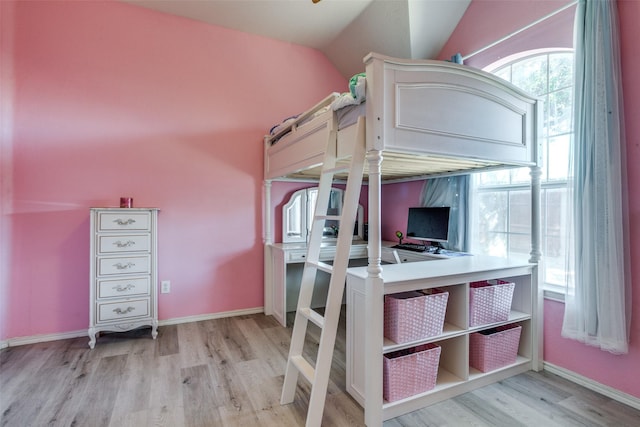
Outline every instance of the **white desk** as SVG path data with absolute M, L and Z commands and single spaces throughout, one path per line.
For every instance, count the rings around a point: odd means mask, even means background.
M 296 311 L 302 272 L 307 253 L 307 245 L 303 243 L 277 243 L 266 246 L 267 253 L 266 262 L 268 263 L 265 287 L 265 314 L 274 316 L 282 325 L 286 327 L 286 313 Z M 350 267 L 367 266 L 367 241 L 355 241 L 352 245 L 350 252 Z M 328 275 L 319 271 L 312 301 L 312 308 L 323 307 L 325 303 L 325 297 L 328 287 Z M 431 254 L 426 252 L 415 252 L 404 250 L 396 250 L 402 263 L 448 258 L 446 255 Z M 328 243 L 321 248 L 320 261 L 333 260 L 335 253 L 335 243 Z M 383 263 L 393 263 L 391 256 L 391 248 L 396 242 L 383 242 L 383 248 L 382 259 Z
M 270 273 L 266 276 L 265 291 L 265 314 L 274 316 L 282 325 L 286 327 L 286 313 L 296 311 L 302 272 L 307 253 L 307 246 L 303 243 L 278 243 L 266 246 L 268 251 L 267 260 L 270 260 Z M 328 285 L 328 274 L 318 271 L 312 302 L 312 307 L 324 307 Z M 367 264 L 367 242 L 359 241 L 352 244 L 350 254 L 351 264 L 361 266 Z M 332 261 L 335 255 L 335 244 L 328 244 L 321 248 L 320 261 Z

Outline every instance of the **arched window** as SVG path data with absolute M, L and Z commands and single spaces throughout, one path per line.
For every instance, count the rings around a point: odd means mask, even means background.
M 567 180 L 569 165 L 569 150 L 572 128 L 573 72 L 573 51 L 567 49 L 524 52 L 488 66 L 486 70 L 495 74 L 543 100 L 542 149 L 542 248 L 544 259 L 543 281 L 547 290 L 564 292 L 566 263 L 566 244 L 565 231 Z M 531 249 L 530 237 L 531 221 L 529 167 L 476 174 L 473 179 L 474 195 L 471 219 L 471 248 L 473 252 L 501 256 L 515 253 L 528 254 Z

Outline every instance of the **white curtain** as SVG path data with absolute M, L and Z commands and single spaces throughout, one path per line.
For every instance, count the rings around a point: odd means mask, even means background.
M 569 264 L 574 276 L 569 275 L 562 335 L 616 354 L 628 353 L 631 281 L 628 258 L 626 194 L 625 147 L 618 32 L 616 2 L 608 0 L 581 0 L 578 4 L 576 15 L 575 91 L 574 104 L 575 135 L 572 149 L 573 155 L 571 176 L 573 182 L 570 199 L 573 225 L 570 229 L 571 238 Z
M 447 249 L 458 251 L 467 251 L 468 243 L 467 238 L 468 197 L 469 179 L 468 175 L 434 178 L 427 180 L 424 187 L 421 200 L 422 206 L 431 207 L 450 206 L 449 233 L 448 242 L 442 245 Z

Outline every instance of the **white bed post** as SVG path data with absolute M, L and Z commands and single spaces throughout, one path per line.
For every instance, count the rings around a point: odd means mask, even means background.
M 365 347 L 365 372 L 374 373 L 365 377 L 365 424 L 370 427 L 377 426 L 382 426 L 383 420 L 382 404 L 383 400 L 383 389 L 382 378 L 383 362 L 381 350 L 383 346 L 383 310 L 384 286 L 382 277 L 381 256 L 381 224 L 380 220 L 381 200 L 381 173 L 382 151 L 374 150 L 367 153 L 369 171 L 368 192 L 368 215 L 369 219 L 368 240 L 368 276 L 366 280 L 365 319 L 366 328 Z
M 532 166 L 530 170 L 531 180 L 531 211 L 532 224 L 531 233 L 531 252 L 529 261 L 533 263 L 538 263 L 541 259 L 542 252 L 541 251 L 541 172 L 541 168 L 537 166 Z
M 531 252 L 529 262 L 538 264 L 533 270 L 531 279 L 534 292 L 532 296 L 532 308 L 534 316 L 534 321 L 532 321 L 532 333 L 534 337 L 534 348 L 532 352 L 532 366 L 535 371 L 543 370 L 543 293 L 542 278 L 544 275 L 544 266 L 541 247 L 541 176 L 542 172 L 540 166 L 532 166 L 530 170 L 531 180 L 531 219 L 532 223 L 531 228 Z
M 264 232 L 264 311 L 265 315 L 273 315 L 272 298 L 272 289 L 273 285 L 272 281 L 273 273 L 272 275 L 271 250 L 271 246 L 273 243 L 273 227 L 271 201 L 271 194 L 272 180 L 264 180 L 264 198 L 263 214 L 264 222 L 263 226 Z

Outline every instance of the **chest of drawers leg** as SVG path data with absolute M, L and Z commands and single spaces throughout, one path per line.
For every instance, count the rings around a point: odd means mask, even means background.
M 90 314 L 88 334 L 90 348 L 94 348 L 97 336 L 102 332 L 122 332 L 145 326 L 151 326 L 151 334 L 154 340 L 157 336 L 157 222 L 158 208 L 90 208 Z

